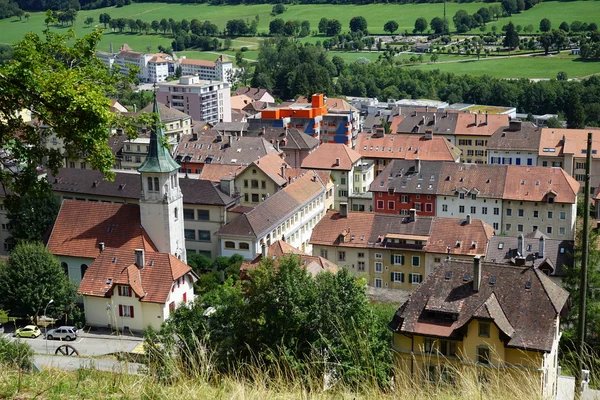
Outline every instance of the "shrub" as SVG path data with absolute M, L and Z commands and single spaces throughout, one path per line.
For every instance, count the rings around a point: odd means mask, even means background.
M 246 46 L 240 48 L 241 52 L 245 52 L 249 50 L 248 47 L 244 47 Z
M 33 357 L 34 353 L 32 348 L 27 344 L 18 340 L 12 341 L 3 336 L 0 336 L 0 364 L 12 368 L 19 368 L 25 370 L 31 370 L 33 363 Z

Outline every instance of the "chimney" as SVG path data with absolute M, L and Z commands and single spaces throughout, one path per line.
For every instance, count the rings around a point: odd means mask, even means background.
M 262 258 L 265 259 L 268 257 L 268 246 L 263 242 L 261 246 L 261 250 Z
M 228 136 L 228 146 L 231 147 L 232 147 L 233 140 L 233 136 L 229 135 L 231 136 Z
M 286 164 L 284 163 L 282 163 L 281 168 L 281 175 L 284 180 L 286 180 L 286 175 L 285 171 L 286 169 Z
M 515 130 L 521 130 L 521 121 L 513 120 L 512 119 L 509 123 L 509 129 L 514 131 Z
M 421 162 L 419 157 L 418 156 L 415 160 L 415 170 L 417 174 L 420 173 L 421 167 Z
M 540 258 L 544 258 L 545 244 L 545 239 L 543 235 L 539 240 L 539 252 L 538 257 Z
M 260 136 L 264 136 L 266 132 L 266 128 L 264 127 L 262 127 L 260 132 L 259 135 Z
M 336 158 L 335 166 L 340 166 L 340 162 L 341 162 L 340 158 Z
M 220 190 L 224 193 L 231 197 L 235 196 L 235 182 L 233 177 L 227 177 L 225 178 L 221 178 L 220 181 Z
M 486 111 L 485 118 L 485 125 L 488 125 L 488 114 Z
M 429 111 L 428 106 L 427 104 L 426 106 L 426 112 L 428 112 Z
M 198 139 L 198 133 L 196 132 L 192 132 L 192 139 L 195 141 L 199 140 Z
M 474 113 L 474 126 L 478 126 L 478 114 L 476 113 Z
M 466 216 L 466 224 L 469 225 L 471 224 L 471 216 L 472 215 L 468 214 Z
M 520 234 L 518 237 L 518 248 L 517 250 L 520 256 L 524 256 L 524 238 L 523 234 Z
M 339 216 L 342 217 L 347 217 L 348 215 L 348 203 L 342 202 L 344 203 L 340 203 L 340 209 Z
M 481 285 L 481 272 L 480 257 L 481 256 L 477 255 L 474 257 L 473 268 L 473 290 L 474 292 L 478 292 Z
M 144 250 L 142 249 L 136 249 L 134 250 L 135 256 L 135 265 L 139 268 L 143 268 L 145 263 L 144 262 Z
M 99 249 L 101 253 L 104 251 L 105 247 L 105 243 L 103 242 L 99 242 Z
M 417 214 L 416 213 L 416 209 L 412 208 L 409 211 L 409 222 L 414 222 L 416 219 Z
M 563 133 L 561 144 L 564 146 L 566 141 L 566 137 Z

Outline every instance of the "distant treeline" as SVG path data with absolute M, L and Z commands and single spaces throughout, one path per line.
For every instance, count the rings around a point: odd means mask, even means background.
M 300 4 L 365 4 L 384 3 L 408 4 L 421 3 L 443 3 L 443 0 L 379 0 L 381 1 L 373 0 L 297 0 L 293 3 Z M 235 5 L 238 4 L 274 4 L 281 3 L 281 0 L 136 0 L 136 2 L 156 2 L 179 3 L 184 3 L 188 4 L 192 3 L 207 3 L 216 5 L 221 4 Z M 462 3 L 469 3 L 476 2 L 473 0 L 447 0 L 451 2 Z M 291 4 L 291 1 L 283 1 L 284 4 Z M 498 0 L 486 0 L 483 2 L 493 2 Z
M 115 6 L 120 7 L 131 4 L 132 0 L 10 0 L 11 2 L 15 1 L 20 9 L 28 11 L 45 11 L 49 9 L 54 10 L 64 10 L 73 9 L 78 10 L 95 9 Z M 9 0 L 0 0 L 0 10 L 2 2 Z

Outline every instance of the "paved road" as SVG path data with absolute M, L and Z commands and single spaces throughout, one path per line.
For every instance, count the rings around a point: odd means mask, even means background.
M 117 337 L 102 335 L 93 335 L 88 333 L 74 341 L 70 342 L 61 341 L 57 340 L 47 341 L 47 352 L 46 349 L 46 342 L 43 335 L 35 339 L 26 339 L 28 338 L 19 339 L 31 346 L 36 354 L 54 354 L 59 345 L 68 344 L 77 349 L 80 355 L 85 356 L 96 356 L 110 354 L 118 352 L 132 352 L 137 346 L 141 345 L 141 339 L 128 337 Z M 4 335 L 11 340 L 18 340 L 9 334 Z
M 35 363 L 43 369 L 46 368 L 56 368 L 64 370 L 77 370 L 83 368 L 105 371 L 137 375 L 141 374 L 139 369 L 144 366 L 142 364 L 127 362 L 127 363 L 114 360 L 104 359 L 94 359 L 73 357 L 61 356 L 37 355 L 34 358 Z

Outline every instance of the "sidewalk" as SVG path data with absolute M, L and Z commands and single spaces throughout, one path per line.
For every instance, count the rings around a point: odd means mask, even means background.
M 137 333 L 125 332 L 119 331 L 117 335 L 117 333 L 107 328 L 95 328 L 91 331 L 89 328 L 85 328 L 78 331 L 78 336 L 82 338 L 95 338 L 99 339 L 120 340 L 127 340 L 141 342 L 143 341 L 143 337 L 141 333 Z
M 140 368 L 144 366 L 138 363 L 117 361 L 108 359 L 96 359 L 75 357 L 42 355 L 36 354 L 34 357 L 34 361 L 36 365 L 42 368 L 55 368 L 70 371 L 81 369 L 94 369 L 102 371 L 121 373 L 125 373 L 133 375 L 141 375 Z

